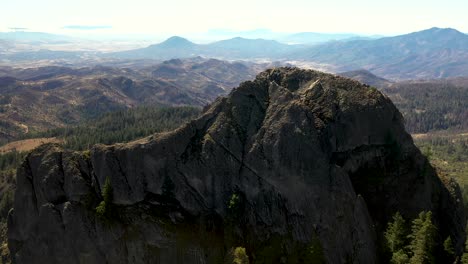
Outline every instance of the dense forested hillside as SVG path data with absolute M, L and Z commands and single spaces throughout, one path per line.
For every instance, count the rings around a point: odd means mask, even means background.
M 110 144 L 120 142 L 126 142 L 156 133 L 174 129 L 194 118 L 202 112 L 199 108 L 189 107 L 136 107 L 138 108 L 122 110 L 105 114 L 100 117 L 75 126 L 49 130 L 44 132 L 28 134 L 28 137 L 55 137 L 63 139 L 65 147 L 74 150 L 83 150 L 97 143 Z M 9 260 L 6 242 L 6 217 L 9 210 L 12 206 L 15 187 L 15 177 L 16 169 L 22 162 L 27 153 L 14 151 L 0 155 L 0 261 L 5 261 Z
M 436 167 L 440 169 L 442 173 L 450 177 L 454 177 L 464 190 L 468 193 L 468 133 L 455 134 L 453 133 L 438 133 L 432 134 L 415 135 L 414 138 L 416 144 L 421 150 Z M 468 202 L 467 198 L 464 202 Z
M 402 82 L 393 84 L 388 88 L 382 90 L 389 96 L 405 117 L 407 131 L 411 133 L 426 133 L 441 130 L 464 131 L 468 130 L 468 79 L 449 79 L 445 80 L 436 80 L 424 81 Z
M 424 80 L 418 80 L 395 82 L 384 79 L 366 70 L 357 70 L 338 74 L 378 88 L 388 96 L 399 109 L 405 119 L 405 125 L 408 132 L 413 133 L 428 133 L 438 131 L 464 132 L 468 131 L 468 78 L 463 77 L 442 79 Z
M 64 147 L 75 150 L 84 150 L 97 143 L 107 144 L 111 144 L 119 142 L 126 142 L 156 133 L 175 129 L 184 123 L 196 117 L 200 112 L 200 108 L 190 107 L 150 107 L 146 106 L 128 110 L 124 110 L 108 113 L 95 120 L 91 120 L 79 125 L 75 126 L 54 129 L 39 133 L 27 135 L 30 137 L 55 137 L 64 139 Z

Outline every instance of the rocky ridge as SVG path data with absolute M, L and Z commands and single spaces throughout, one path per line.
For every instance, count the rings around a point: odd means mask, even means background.
M 401 115 L 389 99 L 373 88 L 345 78 L 313 71 L 293 68 L 277 68 L 261 72 L 254 81 L 244 82 L 226 97 L 217 99 L 201 117 L 172 132 L 156 135 L 131 143 L 108 146 L 97 145 L 89 152 L 79 153 L 66 150 L 57 145 L 43 146 L 30 154 L 18 171 L 14 209 L 10 212 L 8 226 L 9 247 L 14 261 L 20 263 L 221 263 L 230 247 L 244 246 L 253 263 L 298 263 L 316 258 L 308 249 L 317 249 L 329 263 L 375 263 L 378 259 L 380 234 L 391 216 L 398 211 L 410 219 L 423 210 L 432 210 L 441 239 L 451 236 L 458 254 L 463 250 L 465 217 L 458 187 L 453 181 L 439 178 L 426 159 L 414 145 L 410 135 L 405 132 Z M 102 199 L 101 194 L 106 178 L 110 179 L 112 190 L 112 217 L 104 219 L 96 214 L 95 208 Z

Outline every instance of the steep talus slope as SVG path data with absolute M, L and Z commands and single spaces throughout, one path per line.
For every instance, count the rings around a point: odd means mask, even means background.
M 228 248 L 244 246 L 253 263 L 309 263 L 320 256 L 310 252 L 322 252 L 329 263 L 376 263 L 378 256 L 378 245 L 382 230 L 392 214 L 399 210 L 406 218 L 415 217 L 421 210 L 432 210 L 442 240 L 450 234 L 459 253 L 463 249 L 465 219 L 457 187 L 451 180 L 441 181 L 404 130 L 402 117 L 390 100 L 374 89 L 348 79 L 318 72 L 287 68 L 280 68 L 261 72 L 254 81 L 244 82 L 227 97 L 218 99 L 201 117 L 170 133 L 160 134 L 127 144 L 94 147 L 90 153 L 73 153 L 54 145 L 44 146 L 30 154 L 18 172 L 15 205 L 9 217 L 9 246 L 14 260 L 18 263 L 174 263 L 222 263 Z M 102 198 L 100 192 L 108 177 L 113 193 L 111 216 L 104 219 L 97 216 L 94 209 Z

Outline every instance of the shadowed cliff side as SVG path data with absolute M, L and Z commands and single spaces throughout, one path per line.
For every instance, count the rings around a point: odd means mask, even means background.
M 170 133 L 159 134 L 131 143 L 108 146 L 96 145 L 90 152 L 78 153 L 65 150 L 56 145 L 43 146 L 29 155 L 18 171 L 14 210 L 9 215 L 9 248 L 16 263 L 221 263 L 231 248 L 243 246 L 252 263 L 310 263 L 322 256 L 330 263 L 374 263 L 378 261 L 380 234 L 393 214 L 398 211 L 407 218 L 414 218 L 423 210 L 432 210 L 441 240 L 450 235 L 459 254 L 463 251 L 465 217 L 458 187 L 450 180 L 441 181 L 404 129 L 402 117 L 390 100 L 375 89 L 348 79 L 314 71 L 291 68 L 278 68 L 263 72 L 253 81 L 244 82 L 226 98 L 220 98 L 209 107 L 201 117 Z M 105 218 L 94 210 L 103 199 L 101 193 L 107 178 L 112 190 L 112 202 Z

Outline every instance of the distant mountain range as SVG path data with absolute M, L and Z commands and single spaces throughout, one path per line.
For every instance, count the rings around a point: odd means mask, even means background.
M 316 44 L 333 41 L 346 41 L 362 39 L 376 39 L 382 37 L 378 35 L 368 36 L 363 36 L 356 34 L 342 33 L 344 34 L 331 34 L 311 32 L 302 32 L 298 33 L 292 34 L 276 39 L 279 41 L 284 43 L 295 44 Z
M 185 58 L 197 56 L 212 57 L 227 59 L 247 59 L 270 58 L 280 58 L 283 54 L 296 50 L 299 46 L 284 44 L 273 40 L 257 39 L 247 39 L 238 37 L 226 40 L 219 41 L 208 44 L 196 44 L 182 37 L 174 36 L 161 43 L 150 46 L 146 48 L 132 50 L 107 54 L 105 56 L 127 59 L 155 59 L 160 60 L 176 58 Z
M 308 48 L 290 54 L 286 57 L 291 59 L 329 64 L 335 66 L 337 71 L 344 71 L 359 68 L 369 70 L 378 75 L 391 79 L 440 78 L 458 76 L 468 76 L 468 35 L 453 29 L 432 28 L 427 30 L 394 37 L 388 37 L 375 40 L 361 40 L 329 43 Z
M 457 76 L 468 76 L 468 35 L 453 29 L 432 28 L 427 30 L 394 37 L 366 40 L 333 41 L 323 44 L 310 46 L 304 45 L 288 45 L 273 40 L 235 38 L 202 45 L 193 43 L 183 38 L 173 37 L 159 44 L 140 49 L 108 54 L 107 56 L 129 59 L 165 59 L 197 56 L 214 57 L 226 59 L 258 59 L 262 58 L 276 60 L 311 62 L 328 65 L 331 71 L 347 71 L 361 68 L 375 73 L 386 78 L 391 79 L 441 78 Z M 298 37 L 307 35 L 298 34 Z
M 214 40 L 235 38 L 237 37 L 253 39 L 259 39 L 257 38 L 275 40 L 283 43 L 292 44 L 316 44 L 331 41 L 363 39 L 374 39 L 383 36 L 374 35 L 370 36 L 348 33 L 330 33 L 308 32 L 287 33 L 281 32 L 276 32 L 266 29 L 261 29 L 246 31 L 236 31 L 219 29 L 217 30 L 211 30 L 199 37 L 201 39 L 205 38 Z
M 190 58 L 199 56 L 227 60 L 234 60 L 279 61 L 300 65 L 309 65 L 313 67 L 320 65 L 322 69 L 337 73 L 359 69 L 364 69 L 390 80 L 433 78 L 443 78 L 459 76 L 468 76 L 468 35 L 453 29 L 430 28 L 430 29 L 399 36 L 374 39 L 363 39 L 359 36 L 340 34 L 318 35 L 314 33 L 300 33 L 282 38 L 288 42 L 304 42 L 315 37 L 322 41 L 331 40 L 325 43 L 313 45 L 289 45 L 275 40 L 259 39 L 250 39 L 238 37 L 206 44 L 197 44 L 181 37 L 172 37 L 161 43 L 142 48 L 112 53 L 99 53 L 43 50 L 27 52 L 7 53 L 3 52 L 12 42 L 0 42 L 0 61 L 9 62 L 52 59 L 57 60 L 70 60 L 75 64 L 81 61 L 102 63 L 106 61 L 121 60 L 154 60 L 161 61 L 179 58 Z M 341 39 L 336 42 L 330 39 Z

